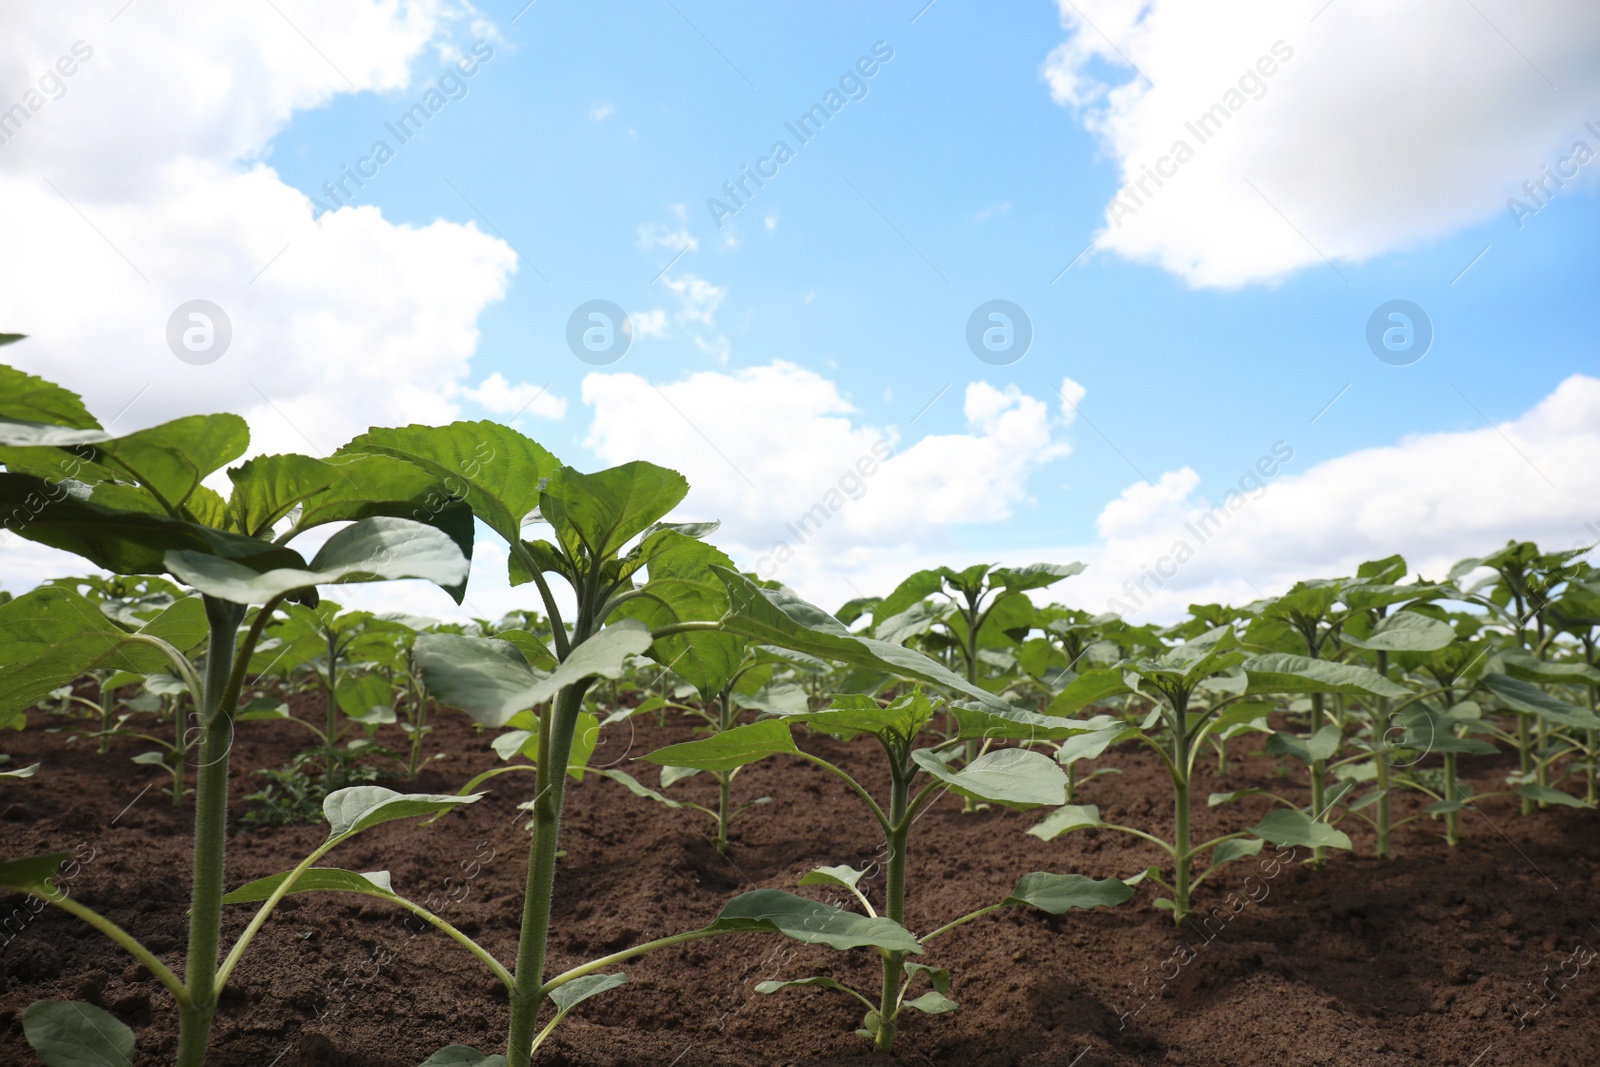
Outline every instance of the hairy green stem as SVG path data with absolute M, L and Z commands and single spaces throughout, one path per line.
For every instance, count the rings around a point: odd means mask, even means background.
M 550 924 L 560 820 L 564 800 L 565 780 L 578 715 L 589 684 L 587 679 L 559 692 L 548 716 L 548 738 L 541 748 L 533 810 L 533 831 L 511 1001 L 511 1019 L 507 1048 L 508 1067 L 529 1067 L 539 1010 L 544 998 L 541 988 Z
M 1388 698 L 1379 696 L 1376 700 L 1372 724 L 1372 741 L 1379 754 L 1375 763 L 1377 788 L 1379 793 L 1375 823 L 1376 837 L 1376 856 L 1380 859 L 1390 859 L 1391 809 L 1389 791 L 1389 770 L 1387 739 L 1390 721 Z M 1387 680 L 1389 676 L 1388 654 L 1384 651 L 1377 651 L 1378 672 Z
M 1190 748 L 1191 742 L 1187 718 L 1187 701 L 1180 696 L 1173 704 L 1173 767 L 1182 769 L 1183 773 L 1174 773 L 1172 777 L 1174 788 L 1174 837 L 1173 846 L 1174 868 L 1174 923 L 1180 925 L 1190 912 L 1191 892 L 1191 783 L 1188 771 L 1192 765 Z
M 207 596 L 203 599 L 210 629 L 207 652 L 197 776 L 193 882 L 190 915 L 190 933 L 185 978 L 190 1003 L 180 1006 L 180 1030 L 176 1067 L 203 1067 L 218 991 L 216 986 L 224 879 L 230 748 L 232 743 L 233 709 L 226 705 L 235 667 L 235 640 L 244 610 L 240 606 Z
M 909 798 L 910 784 L 915 771 L 909 766 L 904 752 L 891 751 L 891 801 L 886 842 L 885 915 L 903 925 L 905 918 L 905 879 L 907 843 L 910 829 Z M 887 1052 L 893 1049 L 905 952 L 885 952 L 883 959 L 883 978 L 878 1025 L 874 1039 L 874 1050 Z

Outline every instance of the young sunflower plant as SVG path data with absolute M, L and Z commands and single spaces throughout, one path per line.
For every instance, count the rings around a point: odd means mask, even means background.
M 234 415 L 191 416 L 117 437 L 102 427 L 73 392 L 9 367 L 0 366 L 0 504 L 8 529 L 24 538 L 78 554 L 116 575 L 167 575 L 195 590 L 137 629 L 109 618 L 73 589 L 43 588 L 0 607 L 0 693 L 25 707 L 63 682 L 102 667 L 148 672 L 164 665 L 186 684 L 197 712 L 195 820 L 188 957 L 182 978 L 127 931 L 87 906 L 50 886 L 64 853 L 0 862 L 0 886 L 38 894 L 99 929 L 150 970 L 176 1000 L 179 1012 L 178 1067 L 201 1067 L 227 966 L 219 960 L 230 758 L 236 714 L 252 652 L 277 608 L 289 602 L 316 603 L 320 585 L 414 577 L 432 580 L 459 597 L 466 577 L 471 543 L 470 515 L 447 499 L 431 511 L 422 500 L 434 485 L 411 468 L 385 460 L 333 463 L 296 455 L 260 456 L 227 472 L 233 488 L 226 500 L 202 481 L 243 454 L 249 442 L 245 422 Z M 24 1024 L 31 1042 L 50 1067 L 85 1063 L 83 1049 L 132 1049 L 133 1035 L 124 1024 L 74 1005 L 43 1004 L 28 1009 L 37 1025 Z M 309 561 L 288 544 L 306 530 L 334 521 L 347 522 Z

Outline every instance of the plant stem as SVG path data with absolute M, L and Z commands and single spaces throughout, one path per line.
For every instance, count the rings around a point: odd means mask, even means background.
M 1191 742 L 1187 719 L 1187 696 L 1181 692 L 1173 694 L 1173 733 L 1174 837 L 1173 845 L 1174 867 L 1174 923 L 1180 925 L 1190 912 L 1191 834 L 1190 746 Z
M 1447 751 L 1444 755 L 1445 799 L 1450 802 L 1459 800 L 1459 788 L 1457 782 L 1457 774 L 1456 753 Z M 1458 823 L 1458 811 L 1449 811 L 1445 813 L 1446 833 L 1446 842 L 1449 847 L 1455 847 L 1459 844 Z
M 1530 716 L 1517 711 L 1517 737 L 1516 746 L 1518 750 L 1520 772 L 1525 778 L 1532 769 L 1533 759 L 1533 741 L 1530 731 Z M 1519 810 L 1524 817 L 1533 813 L 1533 800 L 1525 797 L 1520 800 Z
M 324 736 L 324 770 L 323 787 L 325 792 L 332 792 L 335 786 L 334 772 L 336 753 L 334 748 L 337 725 L 336 671 L 337 647 L 337 637 L 330 629 L 326 634 L 328 662 L 325 680 L 326 700 L 326 728 Z
M 909 789 L 914 773 L 904 751 L 891 751 L 891 802 L 886 842 L 885 915 L 903 925 L 905 917 L 905 885 L 906 851 L 910 825 L 909 809 Z M 905 952 L 887 952 L 883 959 L 883 980 L 878 1025 L 874 1040 L 874 1049 L 884 1053 L 893 1049 Z
M 187 764 L 187 747 L 185 743 L 186 729 L 183 715 L 184 697 L 181 692 L 173 697 L 173 718 L 175 734 L 174 761 L 173 806 L 181 808 L 185 788 Z
M 1387 737 L 1389 729 L 1389 703 L 1387 697 L 1377 697 L 1373 714 L 1372 741 L 1379 754 L 1375 763 L 1377 788 L 1379 792 L 1376 817 L 1376 856 L 1380 859 L 1390 859 L 1391 810 L 1389 792 L 1389 774 L 1390 768 L 1387 758 Z M 1377 654 L 1378 672 L 1388 680 L 1388 653 L 1380 650 Z
M 549 930 L 561 812 L 564 800 L 565 778 L 578 717 L 589 683 L 587 679 L 560 691 L 549 714 L 549 741 L 540 751 L 533 811 L 534 824 L 515 972 L 515 987 L 511 992 L 511 1019 L 507 1049 L 508 1067 L 529 1067 L 539 1008 L 544 998 L 541 987 Z
M 719 785 L 719 799 L 717 817 L 717 834 L 714 844 L 719 852 L 726 853 L 729 848 L 729 833 L 732 817 L 730 809 L 731 803 L 731 782 L 732 770 L 716 772 Z M 725 733 L 731 729 L 733 716 L 731 707 L 732 685 L 730 684 L 721 691 L 719 702 L 719 733 Z
M 225 859 L 229 768 L 234 709 L 225 706 L 234 668 L 235 640 L 244 608 L 208 596 L 203 599 L 209 627 L 197 776 L 193 882 L 190 917 L 190 932 L 185 980 L 191 1003 L 180 1007 L 180 1031 L 176 1067 L 203 1067 L 218 992 L 215 981 L 220 943 Z
M 1310 767 L 1311 779 L 1312 806 L 1311 817 L 1313 821 L 1325 821 L 1326 809 L 1325 796 L 1327 768 L 1327 760 L 1313 760 Z M 1323 694 L 1318 693 L 1311 696 L 1313 708 L 1311 720 L 1311 730 L 1313 738 L 1322 727 L 1324 720 L 1324 705 Z M 1319 868 L 1324 865 L 1326 857 L 1326 846 L 1313 846 L 1312 866 Z

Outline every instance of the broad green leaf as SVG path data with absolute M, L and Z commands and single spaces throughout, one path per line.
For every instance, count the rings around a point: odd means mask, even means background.
M 718 621 L 728 612 L 728 590 L 711 567 L 715 564 L 732 569 L 732 561 L 716 548 L 667 527 L 650 534 L 642 548 L 648 552 L 648 579 L 641 594 L 619 606 L 615 617 L 637 619 L 654 631 L 685 621 Z M 733 633 L 699 631 L 666 636 L 654 642 L 649 650 L 650 657 L 696 687 L 705 699 L 713 699 L 738 672 L 746 642 Z
M 1600 718 L 1588 709 L 1555 699 L 1533 684 L 1496 672 L 1486 672 L 1480 681 L 1501 703 L 1515 711 L 1535 715 L 1559 724 L 1585 729 L 1600 729 Z
M 1080 829 L 1094 828 L 1103 825 L 1097 806 L 1089 805 L 1073 805 L 1067 804 L 1052 811 L 1045 819 L 1025 832 L 1047 842 L 1065 833 Z
M 1302 693 L 1339 693 L 1377 696 L 1402 699 L 1410 695 L 1410 691 L 1390 681 L 1374 670 L 1363 667 L 1284 653 L 1271 653 L 1248 658 L 1243 665 L 1250 680 L 1249 693 L 1256 694 Z
M 1324 761 L 1330 759 L 1338 750 L 1343 736 L 1337 726 L 1330 724 L 1322 727 L 1307 740 L 1284 732 L 1274 732 L 1265 745 L 1265 752 L 1274 755 L 1289 755 L 1308 765 L 1314 761 Z
M 874 627 L 905 611 L 914 604 L 943 589 L 944 577 L 952 573 L 947 567 L 916 572 L 905 579 L 888 595 L 878 602 L 872 609 Z
M 1585 684 L 1600 684 L 1600 670 L 1584 662 L 1550 662 L 1524 653 L 1506 652 L 1500 654 L 1499 659 L 1505 669 L 1504 673 L 1523 681 L 1574 685 Z
M 395 898 L 389 872 L 383 871 L 360 873 L 334 868 L 314 868 L 302 872 L 286 895 L 292 895 L 309 892 L 349 892 L 388 898 Z M 285 872 L 252 881 L 226 894 L 223 903 L 228 904 L 254 903 L 268 900 L 288 878 L 291 872 Z
M 160 500 L 169 512 L 186 505 L 205 477 L 242 455 L 249 446 L 249 430 L 244 418 L 231 414 L 186 416 L 92 446 L 98 464 L 118 480 L 136 480 L 142 488 Z
M 123 670 L 141 674 L 167 667 L 170 662 L 160 649 L 135 640 L 98 610 L 93 602 L 65 586 L 44 586 L 0 605 L 0 717 L 32 707 L 54 689 L 92 670 Z M 170 606 L 139 631 L 168 641 L 184 652 L 194 648 L 206 633 L 205 613 L 198 598 L 187 597 Z
M 1226 803 L 1230 803 L 1244 797 L 1265 794 L 1265 790 L 1253 787 L 1226 792 L 1215 792 L 1208 795 L 1207 802 L 1208 807 L 1215 807 Z
M 1279 807 L 1267 815 L 1251 832 L 1276 845 L 1285 845 L 1349 849 L 1353 847 L 1348 836 L 1326 822 L 1316 821 L 1302 811 Z
M 80 430 L 99 430 L 100 425 L 89 412 L 78 395 L 60 386 L 7 365 L 0 364 L 0 420 L 45 424 Z M 25 335 L 0 334 L 0 345 L 12 343 Z
M 730 612 L 723 628 L 755 641 L 850 665 L 925 682 L 969 696 L 1000 715 L 1013 713 L 1009 705 L 919 653 L 895 645 L 852 634 L 836 619 L 785 590 L 765 590 L 738 573 L 726 568 L 714 568 L 729 590 Z
M 1383 619 L 1370 635 L 1359 637 L 1347 630 L 1341 633 L 1341 640 L 1356 647 L 1374 651 L 1395 651 L 1430 652 L 1445 648 L 1455 641 L 1455 631 L 1448 623 L 1422 615 L 1414 611 L 1400 611 Z
M 537 670 L 547 672 L 555 670 L 559 665 L 559 661 L 547 644 L 538 636 L 525 630 L 504 630 L 492 636 L 497 639 L 513 645 L 522 655 L 527 664 Z
M 329 839 L 360 832 L 389 821 L 442 812 L 463 804 L 475 802 L 484 795 L 404 794 L 380 786 L 365 785 L 341 789 L 329 794 L 323 802 L 323 812 L 330 825 Z
M 1264 846 L 1265 841 L 1261 839 L 1243 839 L 1238 838 L 1221 842 L 1212 849 L 1212 865 L 1216 866 L 1242 858 L 1259 854 Z
M 623 974 L 597 974 L 583 975 L 556 988 L 549 993 L 549 997 L 560 1013 L 564 1015 L 583 1001 L 601 993 L 623 986 L 626 980 Z
M 41 766 L 40 762 L 24 767 L 7 770 L 0 770 L 0 778 L 25 779 L 34 777 Z
M 1015 568 L 997 568 L 988 574 L 990 583 L 1017 592 L 1046 587 L 1066 578 L 1082 573 L 1085 569 L 1085 564 L 1076 562 L 1068 564 L 1038 563 Z
M 1098 880 L 1075 874 L 1062 875 L 1045 872 L 1033 872 L 1022 877 L 1011 894 L 1002 903 L 1006 905 L 1028 905 L 1054 915 L 1060 915 L 1074 909 L 1090 909 L 1102 906 L 1110 907 L 1123 903 L 1132 897 L 1134 889 L 1118 878 Z
M 461 1045 L 449 1045 L 429 1056 L 419 1067 L 506 1067 L 507 1061 L 506 1056 L 499 1054 L 484 1054 L 469 1046 Z
M 931 601 L 917 601 L 904 611 L 875 623 L 872 628 L 872 634 L 876 639 L 897 645 L 903 645 L 912 638 L 926 633 L 935 625 L 945 620 L 952 610 L 948 604 L 937 604 Z
M 1091 669 L 1081 673 L 1058 693 L 1047 708 L 1047 713 L 1051 715 L 1070 716 L 1095 703 L 1113 696 L 1131 693 L 1133 689 L 1126 683 L 1121 668 Z
M 782 981 L 761 981 L 754 988 L 757 993 L 770 994 L 786 989 L 804 987 L 817 987 L 831 989 L 860 997 L 860 994 L 834 979 L 824 976 L 812 976 L 806 978 Z
M 855 889 L 864 872 L 846 865 L 818 867 L 807 873 L 799 882 L 800 886 L 819 884 L 837 885 L 844 888 Z
M 8 889 L 42 896 L 48 894 L 53 895 L 49 882 L 56 874 L 64 862 L 70 858 L 70 853 L 60 852 L 39 855 L 13 860 L 0 861 L 0 888 Z
M 1136 738 L 1140 732 L 1117 720 L 1108 720 L 1108 724 L 1063 740 L 1057 748 L 1056 759 L 1063 767 L 1079 761 L 1097 758 L 1111 745 Z
M 840 950 L 874 946 L 892 952 L 924 953 L 922 947 L 914 935 L 891 919 L 880 917 L 873 918 L 842 910 L 780 890 L 760 889 L 741 894 L 727 904 L 714 922 L 704 929 L 722 932 L 762 931 L 777 932 L 806 943 L 827 945 Z
M 683 804 L 655 790 L 651 789 L 631 776 L 613 768 L 596 768 L 594 772 L 621 784 L 636 796 L 657 801 L 673 809 L 681 809 Z
M 158 574 L 166 572 L 165 557 L 171 551 L 192 551 L 247 562 L 253 570 L 266 570 L 275 567 L 305 567 L 305 559 L 292 549 L 161 515 L 101 507 L 69 486 L 27 474 L 0 472 L 0 513 L 12 517 L 11 530 L 26 539 L 75 553 L 116 574 Z
M 307 567 L 278 568 L 262 572 L 232 561 L 193 551 L 167 552 L 165 566 L 181 580 L 208 595 L 241 604 L 264 604 L 275 596 L 320 585 L 408 578 L 426 579 L 440 585 L 460 603 L 470 564 L 456 543 L 440 530 L 406 519 L 375 517 L 357 522 L 331 536 Z
M 959 771 L 950 771 L 930 750 L 920 749 L 912 752 L 912 759 L 922 769 L 962 796 L 1021 809 L 1064 803 L 1068 776 L 1055 761 L 1041 753 L 1019 748 L 1002 748 L 983 754 Z
M 414 655 L 430 691 L 443 703 L 464 710 L 483 726 L 502 726 L 516 713 L 532 705 L 523 703 L 524 697 L 541 679 L 514 644 L 499 638 L 481 638 L 444 633 L 418 635 L 414 647 Z
M 648 754 L 642 758 L 657 764 L 674 767 L 687 767 L 699 770 L 726 771 L 778 754 L 797 752 L 788 723 L 776 718 L 741 726 L 698 740 L 671 745 Z
M 938 1014 L 956 1010 L 959 1004 L 935 990 L 923 994 L 913 999 L 904 1001 L 902 1006 L 930 1014 Z
M 919 686 L 899 696 L 886 705 L 881 705 L 874 697 L 858 694 L 837 696 L 828 707 L 817 711 L 804 710 L 785 714 L 783 720 L 808 722 L 820 730 L 835 736 L 848 737 L 865 735 L 892 736 L 908 741 L 913 740 L 934 717 L 934 707 Z
M 298 454 L 278 454 L 255 457 L 227 471 L 234 486 L 227 506 L 229 517 L 239 531 L 254 537 L 268 536 L 274 525 L 309 497 L 325 493 L 344 475 L 337 467 L 322 460 Z
M 48 1067 L 132 1067 L 135 1042 L 134 1032 L 114 1016 L 91 1004 L 72 1001 L 39 1001 L 30 1005 L 22 1014 L 22 1025 L 26 1040 Z
M 1593 807 L 1585 801 L 1555 788 L 1531 783 L 1519 787 L 1515 792 L 1519 796 L 1543 803 L 1579 808 L 1588 808 Z
M 578 547 L 593 560 L 605 560 L 615 555 L 631 540 L 669 512 L 687 495 L 688 481 L 677 472 L 643 461 L 634 461 L 588 475 L 564 466 L 550 478 L 539 500 L 541 515 L 555 530 L 571 555 L 579 557 Z
M 377 673 L 353 673 L 347 671 L 339 678 L 336 691 L 336 700 L 341 710 L 348 716 L 359 721 L 375 706 L 388 706 L 391 695 L 388 679 Z M 389 721 L 393 721 L 393 709 L 389 708 Z
M 949 971 L 945 969 L 908 961 L 903 966 L 908 979 L 914 979 L 920 975 L 926 975 L 935 990 L 941 993 L 948 993 L 951 987 L 951 977 Z
M 398 428 L 373 429 L 344 446 L 336 455 L 378 454 L 406 461 L 434 476 L 446 491 L 467 502 L 482 521 L 512 545 L 520 542 L 522 521 L 537 507 L 542 484 L 556 473 L 560 465 L 552 454 L 519 432 L 495 422 L 458 422 L 442 427 L 414 425 Z

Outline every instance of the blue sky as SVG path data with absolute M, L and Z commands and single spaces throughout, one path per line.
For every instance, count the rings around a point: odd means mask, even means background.
M 685 509 L 725 519 L 724 544 L 748 567 L 877 436 L 896 441 L 896 457 L 784 578 L 826 603 L 926 562 L 1087 558 L 1086 598 L 1102 601 L 1279 441 L 1295 456 L 1217 547 L 1164 590 L 1163 606 L 1251 592 L 1397 550 L 1435 567 L 1515 535 L 1571 542 L 1600 514 L 1600 376 L 1596 376 L 1598 162 L 1571 163 L 1577 174 L 1519 227 L 1506 202 L 1584 143 L 1600 151 L 1600 14 L 1576 0 L 1486 0 L 1471 10 L 1255 0 L 1204 11 L 1171 0 L 728 7 L 696 0 L 623 5 L 358 3 L 336 9 L 290 0 L 235 21 L 186 20 L 182 5 L 152 1 L 116 15 L 34 11 L 0 56 L 15 97 L 74 38 L 94 42 L 94 59 L 0 151 L 0 181 L 19 208 L 6 224 L 8 247 L 47 250 L 1 257 L 7 324 L 35 337 L 8 357 L 84 392 L 92 406 L 143 425 L 195 409 L 244 411 L 262 448 L 325 452 L 369 424 L 507 416 L 544 390 L 516 425 L 580 467 L 643 457 L 684 469 L 697 487 Z M 216 301 L 235 320 L 233 351 L 209 368 L 175 363 L 161 340 L 172 307 L 197 296 Z M 1124 229 L 1107 205 L 1234 87 L 1237 108 Z M 624 358 L 599 368 L 576 358 L 564 339 L 573 309 L 598 298 L 624 307 L 638 329 Z M 1435 332 L 1425 359 L 1393 367 L 1367 347 L 1368 316 L 1394 298 L 1419 304 Z M 995 367 L 967 348 L 968 316 L 993 298 L 1021 306 L 1034 332 L 1026 357 Z M 781 139 L 795 154 L 721 226 L 706 204 Z M 404 145 L 389 128 L 478 43 L 476 70 Z M 323 190 L 382 140 L 397 151 L 346 203 Z M 787 127 L 846 76 L 852 98 L 805 144 Z M 9 548 L 1 579 L 17 585 L 54 564 Z M 100 314 L 64 295 L 89 288 Z M 847 79 L 877 49 L 872 77 Z M 310 225 L 307 197 L 331 209 Z
M 1189 464 L 1205 479 L 1228 479 L 1274 439 L 1290 438 L 1304 463 L 1391 441 L 1408 432 L 1478 428 L 1489 419 L 1515 417 L 1573 372 L 1595 368 L 1598 199 L 1575 191 L 1518 230 L 1509 211 L 1360 264 L 1306 267 L 1277 282 L 1199 291 L 1164 271 L 1094 251 L 1053 282 L 1100 228 L 1120 174 L 1071 109 L 1053 103 L 1040 69 L 1062 30 L 1050 5 L 935 5 L 912 22 L 921 4 L 727 10 L 688 2 L 614 10 L 536 2 L 505 33 L 461 100 L 448 106 L 354 198 L 394 220 L 422 224 L 440 217 L 499 231 L 524 257 L 505 301 L 485 309 L 475 367 L 573 394 L 588 366 L 573 359 L 561 340 L 570 309 L 597 296 L 635 310 L 664 304 L 654 277 L 674 249 L 638 247 L 641 223 L 678 224 L 671 205 L 682 205 L 699 246 L 676 263 L 729 290 L 718 318 L 729 340 L 728 368 L 786 359 L 836 379 L 869 421 L 906 423 L 944 385 L 981 377 L 1043 396 L 1065 374 L 1088 387 L 1083 413 L 1110 439 L 1080 426 L 1077 454 L 1033 475 L 1037 505 L 1021 511 L 1002 537 L 1020 544 L 1041 535 L 1089 537 L 1098 508 L 1137 475 Z M 328 108 L 302 113 L 272 142 L 270 163 L 308 196 L 358 157 L 417 93 L 341 95 Z M 1418 302 L 1435 322 L 1436 342 L 1422 363 L 1398 369 L 1375 360 L 1363 341 L 1367 314 L 1394 296 Z M 979 365 L 962 337 L 969 310 L 993 296 L 1015 300 L 1034 321 L 1033 350 L 1009 368 Z M 803 146 L 784 128 L 881 40 L 895 53 L 820 135 Z M 704 202 L 781 138 L 799 150 L 720 232 Z M 664 380 L 721 365 L 683 336 L 636 345 L 618 368 Z M 961 429 L 959 396 L 950 391 L 917 422 L 928 433 Z M 580 456 L 586 425 L 573 419 L 549 438 L 564 455 Z M 1310 420 L 1348 384 L 1352 388 L 1313 426 Z M 1487 244 L 1491 249 L 1458 281 L 1452 281 Z

